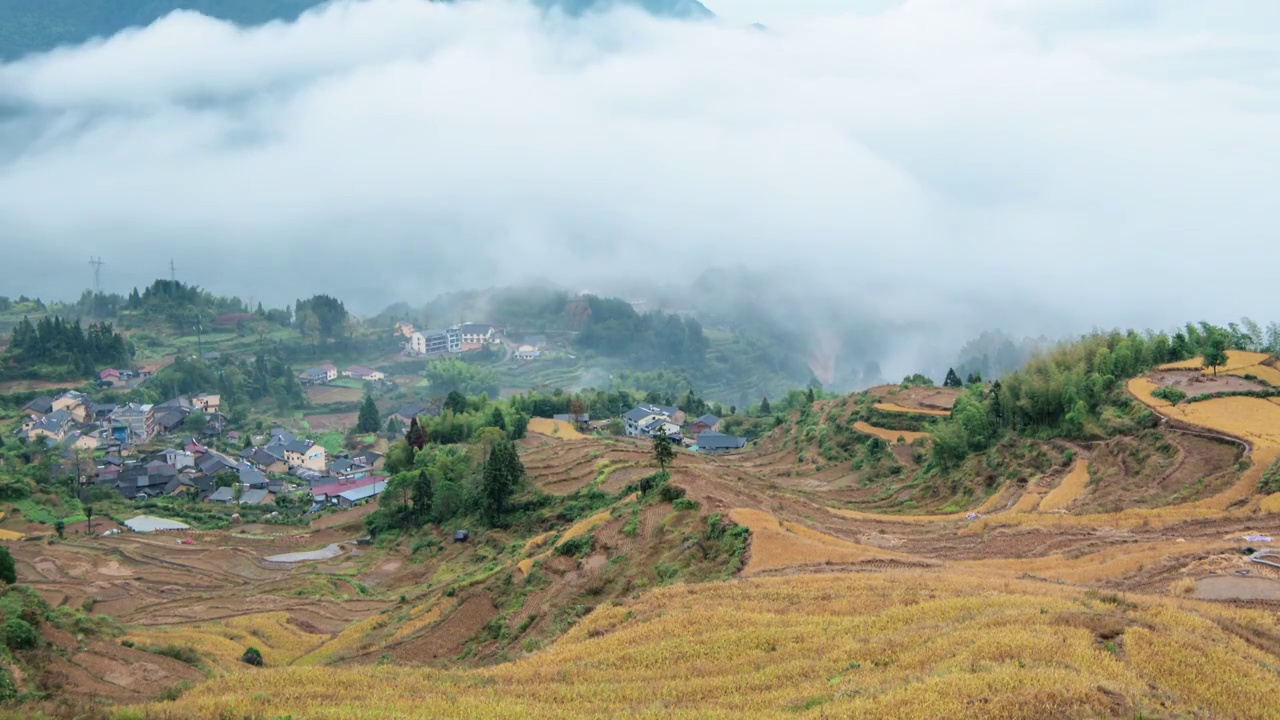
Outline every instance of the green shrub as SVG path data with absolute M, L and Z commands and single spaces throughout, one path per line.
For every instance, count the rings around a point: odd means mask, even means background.
M 666 484 L 662 486 L 659 491 L 659 497 L 662 502 L 672 502 L 684 498 L 686 492 L 684 488 L 678 486 Z
M 697 502 L 684 497 L 680 497 L 673 501 L 673 506 L 676 511 L 685 511 L 696 510 L 699 506 Z
M 265 664 L 261 652 L 255 647 L 249 647 L 241 657 L 241 662 L 257 667 L 261 667 Z
M 35 629 L 27 621 L 17 617 L 13 617 L 7 620 L 4 625 L 5 644 L 12 649 L 30 649 L 36 647 L 38 639 Z
M 592 551 L 594 547 L 594 539 L 592 534 L 588 533 L 583 535 L 566 540 L 556 547 L 556 553 L 561 555 L 581 558 L 584 557 Z
M 139 648 L 143 651 L 171 658 L 196 667 L 202 667 L 203 661 L 197 650 L 191 646 L 168 645 L 162 646 L 146 646 Z
M 1164 386 L 1152 392 L 1153 396 L 1167 401 L 1173 404 L 1177 404 L 1186 398 L 1187 394 L 1180 389 L 1172 386 Z

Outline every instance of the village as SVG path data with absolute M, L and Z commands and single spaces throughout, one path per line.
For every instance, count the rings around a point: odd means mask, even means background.
M 155 404 L 95 402 L 88 392 L 69 390 L 57 395 L 36 397 L 21 407 L 22 420 L 15 433 L 21 441 L 59 448 L 62 463 L 49 472 L 75 477 L 81 492 L 88 488 L 109 489 L 126 501 L 143 501 L 166 497 L 223 505 L 290 507 L 309 514 L 331 507 L 348 508 L 375 501 L 388 485 L 381 454 L 369 448 L 334 452 L 313 439 L 279 426 L 253 433 L 232 425 L 223 411 L 221 396 L 214 393 L 183 394 Z M 588 412 L 557 414 L 548 419 L 585 434 L 615 435 L 651 439 L 661 436 L 692 452 L 721 453 L 744 449 L 748 439 L 721 433 L 721 418 L 711 413 L 690 420 L 680 408 L 643 402 L 617 418 L 593 420 Z M 489 324 L 464 323 L 445 330 L 420 332 L 402 323 L 394 331 L 407 356 L 443 357 L 482 350 L 508 348 L 508 357 L 527 362 L 536 360 L 545 341 L 534 336 L 519 346 L 504 339 L 501 329 Z M 330 362 L 297 372 L 298 384 L 313 391 L 342 379 L 359 383 L 367 390 L 397 387 L 382 370 L 355 364 L 341 370 Z M 386 412 L 382 421 L 395 428 L 408 428 L 415 420 L 439 416 L 443 411 L 443 398 L 402 402 Z M 96 384 L 103 392 L 135 387 L 151 378 L 152 368 L 108 369 L 100 370 Z M 393 433 L 382 433 L 387 441 L 397 439 Z

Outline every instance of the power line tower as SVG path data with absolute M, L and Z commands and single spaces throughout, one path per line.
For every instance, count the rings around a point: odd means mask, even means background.
M 171 282 L 176 285 L 176 268 L 173 260 L 171 258 L 170 264 Z
M 101 268 L 104 264 L 103 260 L 99 257 L 96 258 L 91 256 L 89 263 L 93 268 L 94 286 L 95 295 L 96 294 L 100 293 L 100 276 Z

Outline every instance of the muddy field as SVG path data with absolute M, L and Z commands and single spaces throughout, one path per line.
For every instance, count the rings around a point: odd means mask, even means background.
M 349 403 L 357 403 L 363 399 L 364 391 L 360 389 L 330 386 L 312 386 L 305 389 L 308 400 L 314 404 Z
M 343 432 L 350 428 L 355 426 L 358 420 L 358 412 L 350 412 L 348 413 L 337 413 L 310 415 L 304 417 L 304 420 L 312 431 L 319 433 L 334 431 Z

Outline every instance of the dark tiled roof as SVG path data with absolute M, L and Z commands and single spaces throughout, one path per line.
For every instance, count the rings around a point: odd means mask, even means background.
M 41 396 L 33 399 L 21 408 L 26 412 L 33 412 L 42 414 L 46 414 L 52 411 L 52 407 L 53 399 L 47 396 Z
M 697 445 L 700 450 L 727 450 L 740 449 L 744 447 L 746 443 L 745 438 L 728 435 L 716 432 L 704 432 L 697 435 Z

